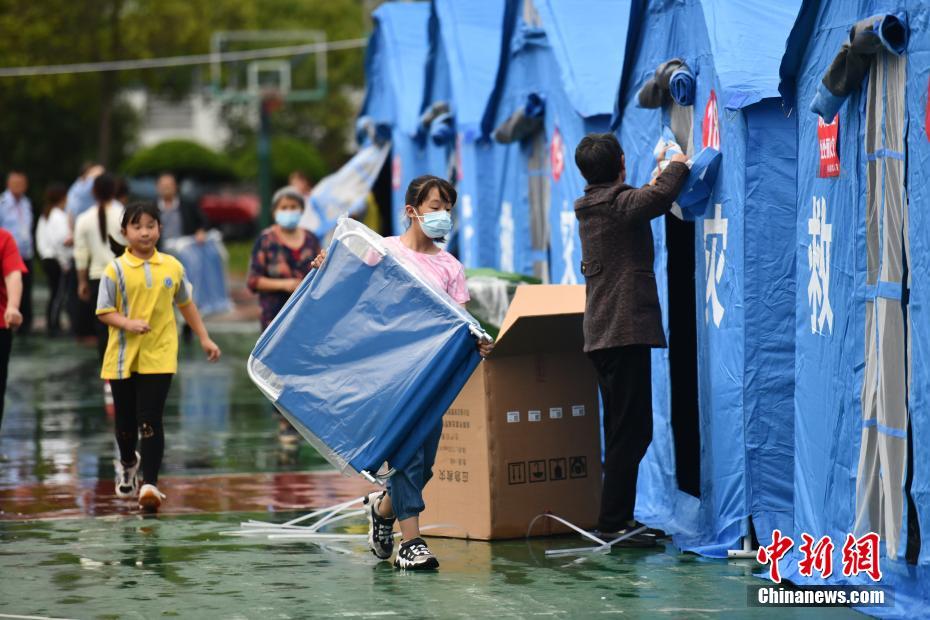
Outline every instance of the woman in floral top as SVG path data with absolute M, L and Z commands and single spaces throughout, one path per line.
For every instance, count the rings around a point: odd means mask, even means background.
M 312 261 L 320 251 L 320 242 L 313 233 L 298 227 L 305 205 L 303 197 L 292 188 L 286 187 L 275 193 L 272 203 L 272 213 L 275 223 L 263 232 L 256 241 L 252 253 L 247 283 L 248 288 L 259 295 L 261 310 L 261 325 L 263 330 L 269 325 L 310 270 Z

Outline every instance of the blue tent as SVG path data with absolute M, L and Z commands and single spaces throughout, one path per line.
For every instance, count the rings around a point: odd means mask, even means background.
M 631 1 L 581 0 L 571 3 L 548 0 L 526 3 L 519 0 L 507 0 L 504 16 L 501 53 L 495 84 L 482 119 L 482 133 L 505 145 L 493 162 L 499 171 L 481 178 L 483 206 L 493 205 L 493 212 L 482 216 L 498 225 L 493 237 L 480 239 L 491 254 L 492 261 L 485 265 L 508 271 L 540 276 L 553 282 L 568 284 L 580 283 L 580 243 L 572 202 L 583 194 L 584 182 L 573 162 L 574 147 L 587 132 L 608 130 L 615 95 L 624 63 L 627 26 L 631 18 Z M 484 195 L 495 195 L 496 199 L 484 201 Z
M 930 529 L 930 378 L 927 361 L 930 351 L 929 288 L 924 289 L 930 225 L 925 206 L 930 202 L 930 134 L 928 128 L 928 74 L 930 70 L 930 4 L 911 0 L 851 0 L 844 2 L 804 1 L 781 65 L 781 92 L 793 107 L 798 128 L 798 163 L 796 245 L 799 282 L 796 301 L 795 493 L 794 535 L 831 536 L 839 554 L 848 533 L 857 538 L 873 531 L 880 535 L 881 584 L 894 589 L 896 607 L 861 610 L 887 617 L 926 617 L 930 596 L 930 545 L 920 543 Z M 832 584 L 872 584 L 864 575 L 846 577 L 838 567 L 828 582 Z M 794 557 L 787 577 L 798 583 L 825 583 L 815 572 L 813 580 L 799 575 Z
M 720 172 L 706 212 L 689 223 L 670 217 L 654 219 L 657 282 L 670 347 L 653 353 L 654 440 L 640 468 L 636 510 L 639 520 L 672 533 L 679 548 L 723 558 L 748 534 L 749 517 L 759 540 L 770 540 L 773 528 L 790 528 L 792 517 L 791 469 L 793 436 L 791 411 L 793 398 L 794 238 L 795 127 L 780 108 L 777 68 L 800 1 L 745 0 L 737 6 L 728 0 L 646 1 L 641 19 L 632 20 L 627 58 L 634 58 L 621 83 L 614 122 L 626 156 L 628 184 L 645 185 L 655 165 L 653 150 L 665 126 L 689 154 L 714 145 L 723 153 Z
M 406 188 L 411 180 L 422 174 L 433 174 L 444 177 L 448 174 L 445 148 L 436 146 L 420 131 L 419 110 L 423 92 L 424 78 L 429 41 L 427 28 L 430 11 L 428 2 L 384 3 L 373 12 L 374 29 L 370 38 L 365 61 L 366 93 L 360 116 L 372 120 L 379 128 L 379 133 L 390 133 L 392 148 L 392 227 L 396 235 L 405 229 L 404 209 Z
M 502 147 L 486 139 L 481 140 L 480 123 L 486 102 L 492 89 L 500 55 L 504 0 L 433 0 L 429 31 L 430 45 L 421 110 L 424 120 L 430 121 L 431 136 L 446 146 L 454 167 L 459 198 L 457 210 L 459 258 L 467 268 L 473 268 L 494 264 L 494 257 L 484 239 L 496 237 L 496 193 L 479 191 L 488 187 L 496 187 L 495 178 L 500 175 L 494 161 Z M 481 183 L 484 178 L 492 182 Z

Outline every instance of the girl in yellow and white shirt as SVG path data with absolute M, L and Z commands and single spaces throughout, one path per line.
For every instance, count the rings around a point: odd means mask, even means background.
M 180 262 L 172 256 L 159 253 L 156 248 L 161 229 L 158 209 L 151 203 L 136 203 L 126 208 L 121 221 L 121 231 L 130 247 L 106 267 L 100 282 L 96 313 L 101 322 L 109 326 L 109 336 L 100 376 L 110 381 L 116 413 L 116 437 L 121 458 L 115 460 L 117 497 L 137 497 L 143 510 L 156 510 L 165 498 L 156 485 L 164 450 L 163 411 L 173 375 L 177 372 L 178 334 L 174 311 L 175 304 L 187 323 L 198 337 L 209 362 L 220 358 L 220 349 L 209 337 L 191 296 L 191 288 Z M 140 490 L 138 475 L 141 466 L 143 484 Z M 140 452 L 135 451 L 141 433 Z

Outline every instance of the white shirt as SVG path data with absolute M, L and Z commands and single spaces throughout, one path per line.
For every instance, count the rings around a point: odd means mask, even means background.
M 64 269 L 68 268 L 72 253 L 70 248 L 64 245 L 71 233 L 68 217 L 63 209 L 52 208 L 48 216 L 40 216 L 36 232 L 36 249 L 40 259 L 56 259 Z
M 90 280 L 100 280 L 107 266 L 115 257 L 110 248 L 108 240 L 101 239 L 99 228 L 97 206 L 83 212 L 76 220 L 74 235 L 74 258 L 77 269 L 88 269 Z M 124 208 L 122 204 L 115 200 L 108 203 L 106 214 L 107 234 L 123 245 L 127 243 L 120 231 L 121 220 Z

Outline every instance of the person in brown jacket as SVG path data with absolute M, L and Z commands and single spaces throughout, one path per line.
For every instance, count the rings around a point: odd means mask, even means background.
M 619 143 L 613 134 L 590 134 L 581 140 L 575 151 L 575 162 L 587 182 L 584 193 L 574 204 L 582 247 L 582 272 L 586 279 L 586 306 L 583 326 L 586 352 L 596 368 L 604 409 L 605 458 L 601 506 L 597 530 L 609 539 L 631 534 L 643 526 L 633 519 L 638 469 L 652 438 L 651 349 L 666 347 L 653 264 L 655 255 L 650 220 L 669 212 L 689 173 L 685 155 L 675 155 L 662 173 L 649 186 L 634 188 L 625 184 L 625 158 Z M 624 546 L 647 546 L 655 544 L 655 536 L 644 531 L 633 535 L 618 544 Z

